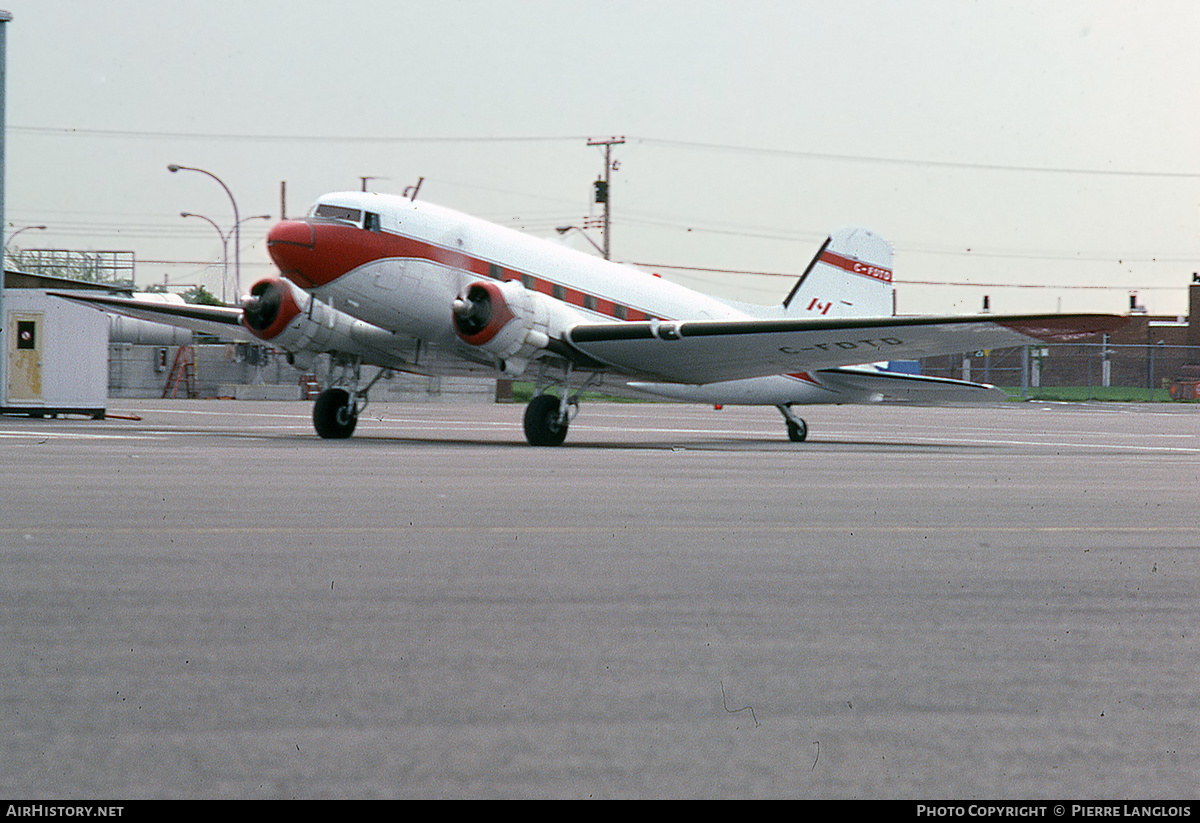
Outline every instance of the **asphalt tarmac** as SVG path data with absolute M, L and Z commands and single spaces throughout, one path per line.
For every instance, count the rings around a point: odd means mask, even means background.
M 1027 404 L 985 409 L 805 408 L 811 441 L 791 444 L 775 410 L 628 404 L 587 404 L 560 449 L 525 446 L 519 405 L 372 404 L 351 441 L 323 442 L 312 433 L 307 403 L 112 400 L 109 420 L 0 418 L 4 487 L 0 494 L 0 795 L 25 798 L 653 798 L 1196 799 L 1200 794 L 1200 406 Z

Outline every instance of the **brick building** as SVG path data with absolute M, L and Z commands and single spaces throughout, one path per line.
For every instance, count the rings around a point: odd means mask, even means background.
M 1096 334 L 1071 344 L 1058 344 L 968 353 L 923 359 L 920 367 L 924 374 L 987 382 L 1005 386 L 1119 386 L 1159 389 L 1181 381 L 1200 380 L 1200 274 L 1196 274 L 1189 288 L 1189 313 L 1188 317 L 1154 316 L 1132 310 L 1126 324 L 1109 335 Z

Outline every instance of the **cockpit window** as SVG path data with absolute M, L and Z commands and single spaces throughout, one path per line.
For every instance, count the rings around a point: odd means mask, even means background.
M 314 207 L 313 216 L 319 218 L 343 221 L 352 223 L 358 226 L 362 226 L 362 210 L 332 204 L 320 203 Z
M 366 212 L 363 227 L 365 230 L 373 232 L 379 232 L 381 229 L 379 213 Z

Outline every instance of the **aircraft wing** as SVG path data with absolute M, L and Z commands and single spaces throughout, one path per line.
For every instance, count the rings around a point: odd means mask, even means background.
M 679 383 L 700 384 L 801 371 L 813 371 L 887 360 L 906 359 L 1050 342 L 1069 342 L 1122 326 L 1126 317 L 1092 314 L 1052 314 L 1046 315 L 950 317 L 900 317 L 824 319 L 755 319 L 724 321 L 659 321 L 577 325 L 565 332 L 564 342 L 589 358 L 624 373 Z
M 242 308 L 194 304 L 159 303 L 79 292 L 47 292 L 52 296 L 90 305 L 105 311 L 218 336 L 226 340 L 232 339 L 253 342 L 258 342 L 241 323 Z

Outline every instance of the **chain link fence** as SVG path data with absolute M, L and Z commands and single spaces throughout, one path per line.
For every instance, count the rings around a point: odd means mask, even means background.
M 1200 400 L 1200 347 L 1158 344 L 1096 344 L 1047 345 L 1009 348 L 922 359 L 922 374 L 987 383 L 1003 388 L 1014 398 L 1074 401 L 1095 400 L 1155 402 Z

